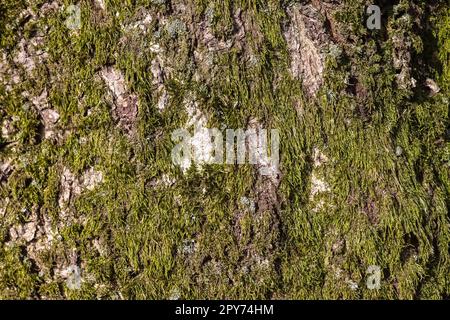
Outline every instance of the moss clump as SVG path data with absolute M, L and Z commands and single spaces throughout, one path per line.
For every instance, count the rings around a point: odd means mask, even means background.
M 449 55 L 450 27 L 448 6 L 415 1 L 401 1 L 395 6 L 383 5 L 383 30 L 371 32 L 364 27 L 365 0 L 349 0 L 315 9 L 330 40 L 319 53 L 326 61 L 322 86 L 315 97 L 305 96 L 301 81 L 290 72 L 291 58 L 284 34 L 290 22 L 288 8 L 304 4 L 298 1 L 106 1 L 106 11 L 93 2 L 80 2 L 82 26 L 77 30 L 69 30 L 65 24 L 67 1 L 58 1 L 59 7 L 42 13 L 46 1 L 5 1 L 0 6 L 0 54 L 5 53 L 0 81 L 0 125 L 8 124 L 8 132 L 0 138 L 0 298 L 135 299 L 187 298 L 386 299 L 403 298 L 437 299 L 448 297 L 450 290 L 448 140 Z M 254 118 L 265 127 L 281 130 L 281 179 L 279 184 L 269 184 L 253 166 L 205 166 L 202 171 L 190 170 L 185 174 L 171 163 L 171 131 L 187 125 L 186 101 L 194 100 L 211 127 L 246 128 Z M 100 74 L 105 67 L 112 67 L 124 78 L 124 90 L 138 99 L 138 111 L 132 135 L 121 127 L 115 111 L 117 99 Z M 17 61 L 21 41 L 31 43 L 42 34 L 44 41 L 35 49 L 46 54 L 31 72 Z M 367 268 L 374 264 L 381 268 L 381 289 L 371 291 L 367 286 Z M 69 286 L 67 270 L 75 266 L 81 268 L 81 287 L 75 290 Z M 42 14 L 23 22 L 19 16 L 26 7 Z M 433 78 L 441 90 L 433 95 L 423 82 Z M 54 123 L 46 119 L 44 110 L 51 110 L 60 116 Z M 88 172 L 101 172 L 101 182 L 90 181 Z M 158 108 L 162 92 L 168 96 L 163 108 Z M 416 86 L 401 86 L 406 81 Z

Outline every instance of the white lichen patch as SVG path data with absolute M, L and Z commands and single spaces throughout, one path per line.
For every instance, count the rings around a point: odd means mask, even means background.
M 102 10 L 106 10 L 106 5 L 105 0 L 96 0 L 94 1 L 96 6 Z
M 178 288 L 174 288 L 170 291 L 169 300 L 179 300 L 181 298 L 181 294 Z
M 197 245 L 195 241 L 196 240 L 190 239 L 192 240 L 185 240 L 179 249 L 179 253 L 181 253 L 185 255 L 192 255 L 196 251 Z
M 25 240 L 27 243 L 32 241 L 35 237 L 37 229 L 37 221 L 35 220 L 24 224 L 21 224 L 11 227 L 9 231 L 11 241 L 15 242 L 20 240 L 21 239 Z
M 85 188 L 90 191 L 95 190 L 96 186 L 103 182 L 103 174 L 101 171 L 97 171 L 92 168 L 88 169 L 83 175 L 81 179 L 82 181 L 82 188 Z
M 212 141 L 212 136 L 207 127 L 207 118 L 200 109 L 197 101 L 191 97 L 187 97 L 184 102 L 185 108 L 188 115 L 188 119 L 185 128 L 193 132 L 189 142 L 192 150 L 192 154 L 195 160 L 197 171 L 201 173 L 203 164 L 212 162 L 213 158 L 214 145 Z M 186 158 L 181 165 L 182 172 L 186 173 L 193 163 L 193 162 Z
M 177 36 L 182 34 L 186 32 L 186 24 L 181 20 L 177 18 L 173 19 L 171 19 L 167 22 L 165 26 L 166 30 L 170 37 L 174 38 Z
M 71 290 L 79 290 L 81 287 L 82 281 L 80 268 L 76 265 L 71 265 L 61 272 L 61 276 L 66 279 L 66 283 L 67 287 Z
M 317 194 L 326 192 L 330 191 L 330 188 L 327 182 L 322 179 L 317 177 L 315 173 L 313 173 L 311 177 L 311 188 L 310 199 L 313 199 Z
M 252 200 L 247 197 L 241 197 L 240 199 L 240 203 L 241 205 L 252 213 L 255 213 L 256 211 L 256 206 L 255 201 Z
M 326 181 L 321 169 L 330 159 L 318 148 L 316 146 L 313 150 L 313 170 L 311 174 L 311 182 L 310 193 L 309 198 L 311 202 L 314 202 L 313 212 L 317 212 L 324 208 L 326 201 L 321 197 L 318 201 L 316 198 L 321 195 L 331 192 L 331 188 L 327 181 Z
M 108 68 L 104 68 L 101 72 L 101 75 L 103 79 L 107 85 L 109 89 L 114 95 L 117 99 L 122 98 L 126 94 L 127 90 L 124 77 L 120 71 L 112 67 L 106 67 Z
M 54 110 L 50 109 L 46 109 L 41 112 L 42 118 L 43 116 L 44 124 L 47 126 L 45 127 L 50 126 L 56 124 L 60 117 L 59 113 Z
M 67 287 L 71 290 L 79 290 L 81 287 L 83 281 L 82 276 L 82 268 L 78 265 L 77 261 L 78 259 L 78 255 L 75 249 L 74 249 L 66 253 L 69 257 L 68 261 L 58 266 L 54 270 L 55 276 L 58 278 L 63 278 L 65 281 Z

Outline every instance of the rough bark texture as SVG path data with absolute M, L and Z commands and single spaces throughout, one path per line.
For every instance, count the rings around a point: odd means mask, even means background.
M 448 298 L 450 294 L 449 140 L 448 111 L 450 87 L 450 6 L 443 1 L 367 1 L 363 0 L 307 1 L 138 0 L 134 1 L 81 0 L 69 8 L 65 0 L 1 0 L 0 15 L 0 298 L 73 299 L 259 298 L 264 299 L 375 299 Z M 280 167 L 263 176 L 260 169 L 268 164 L 175 166 L 171 156 L 173 130 L 200 127 L 242 129 L 279 129 L 281 141 Z M 366 6 L 376 4 L 382 8 L 382 30 L 367 30 Z M 372 265 L 381 270 L 380 288 L 374 289 L 367 285 Z M 196 135 L 192 141 L 201 145 L 208 136 Z

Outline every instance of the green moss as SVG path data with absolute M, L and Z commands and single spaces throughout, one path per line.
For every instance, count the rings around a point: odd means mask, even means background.
M 33 74 L 9 91 L 0 83 L 0 121 L 14 119 L 14 138 L 0 140 L 0 161 L 14 158 L 14 172 L 0 183 L 0 207 L 10 200 L 0 224 L 0 298 L 155 299 L 179 295 L 183 298 L 277 298 L 300 299 L 442 298 L 450 295 L 448 198 L 449 194 L 447 125 L 448 119 L 450 29 L 448 7 L 422 16 L 431 21 L 440 68 L 426 61 L 428 40 L 411 25 L 400 22 L 401 13 L 412 9 L 386 9 L 387 30 L 372 33 L 363 28 L 364 1 L 346 1 L 335 18 L 346 37 L 351 34 L 353 45 L 337 44 L 342 53 L 328 58 L 324 85 L 315 101 L 303 96 L 301 82 L 291 77 L 289 55 L 282 31 L 287 19 L 285 9 L 297 1 L 196 1 L 190 18 L 198 23 L 211 7 L 213 32 L 218 39 L 226 39 L 235 33 L 234 11 L 241 7 L 256 36 L 246 35 L 244 46 L 214 53 L 214 72 L 200 75 L 202 80 L 192 79 L 196 67 L 192 59 L 195 48 L 190 32 L 175 32 L 172 36 L 153 22 L 144 36 L 126 36 L 122 27 L 144 8 L 153 14 L 167 14 L 168 6 L 150 1 L 107 1 L 108 9 L 101 18 L 93 4 L 82 2 L 83 27 L 77 32 L 67 30 L 61 9 L 38 22 L 23 26 L 16 18 L 26 5 L 13 0 L 0 5 L 0 48 L 13 55 L 18 33 L 28 41 L 35 34 L 29 30 L 46 30 L 45 46 L 50 58 Z M 206 166 L 201 174 L 193 169 L 184 175 L 171 162 L 171 132 L 187 122 L 182 101 L 193 95 L 213 127 L 243 128 L 253 117 L 269 128 L 279 128 L 281 136 L 282 179 L 277 195 L 279 208 L 263 212 L 257 217 L 241 203 L 242 196 L 257 200 L 259 179 L 255 167 Z M 113 118 L 108 90 L 98 74 L 105 65 L 113 65 L 124 74 L 128 89 L 139 96 L 139 112 L 135 135 L 127 135 Z M 399 90 L 396 84 L 396 71 L 392 64 L 393 44 L 390 37 L 399 30 L 411 34 L 414 63 L 428 65 L 413 72 L 419 78 L 436 78 L 442 91 L 431 98 L 424 89 Z M 11 241 L 10 227 L 28 221 L 33 210 L 48 218 L 59 235 L 41 255 L 42 272 L 26 252 L 27 244 Z M 63 167 L 79 178 L 91 167 L 103 173 L 103 181 L 95 188 L 74 196 L 67 209 L 72 220 L 66 220 L 59 205 Z M 23 90 L 37 97 L 46 88 L 50 106 L 61 115 L 56 128 L 65 138 L 45 140 L 42 135 L 42 117 L 22 94 Z M 171 101 L 163 112 L 157 111 L 158 94 L 151 71 L 156 53 L 149 48 L 151 43 L 158 42 L 173 70 L 164 82 Z M 62 276 L 54 274 L 53 267 L 71 265 L 71 253 L 76 252 L 76 263 L 81 266 L 83 282 L 80 290 L 70 290 Z M 381 290 L 368 290 L 365 284 L 369 265 L 380 265 L 383 274 Z M 312 172 L 329 184 L 331 191 L 310 200 Z M 318 169 L 313 164 L 314 147 L 323 151 L 330 160 Z M 354 94 L 344 79 L 354 79 L 363 90 Z M 174 184 L 156 184 L 165 175 L 175 179 Z M 254 64 L 246 62 L 247 54 L 255 56 Z M 345 243 L 342 250 L 332 249 L 339 242 Z M 357 290 L 352 290 L 348 283 L 357 283 Z M 426 3 L 416 2 L 422 10 Z

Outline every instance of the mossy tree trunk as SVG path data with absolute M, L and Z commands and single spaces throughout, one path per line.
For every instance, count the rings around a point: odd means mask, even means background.
M 72 3 L 68 0 L 2 0 L 0 11 L 0 298 L 116 298 L 240 298 L 332 299 L 341 298 L 448 298 L 450 293 L 449 146 L 448 110 L 450 87 L 450 6 L 443 1 L 384 1 L 344 0 L 339 1 L 247 0 L 235 1 L 173 0 L 83 0 Z M 172 163 L 172 133 L 181 127 L 192 131 L 196 126 L 229 129 L 267 128 L 280 130 L 280 169 L 265 177 L 255 165 L 202 165 L 180 168 Z M 373 4 L 381 7 L 381 30 L 368 30 L 366 8 Z M 380 287 L 373 288 L 367 281 L 378 275 L 369 270 L 380 270 Z

